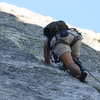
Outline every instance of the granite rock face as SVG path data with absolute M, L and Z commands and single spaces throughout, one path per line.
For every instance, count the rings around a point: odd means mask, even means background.
M 57 69 L 45 64 L 43 60 L 43 44 L 45 40 L 45 38 L 43 35 L 43 27 L 49 23 L 50 22 L 55 20 L 55 19 L 37 14 L 30 11 L 26 9 L 17 7 L 9 4 L 4 3 L 0 3 L 0 100 L 99 100 L 100 98 L 100 84 L 89 75 L 87 79 L 88 83 L 89 84 L 82 83 L 65 72 L 63 72 Z M 92 31 L 87 30 L 79 29 L 80 32 L 82 32 L 84 38 L 83 40 L 81 52 L 81 59 L 83 66 L 99 80 L 100 80 L 100 48 L 99 50 L 100 44 L 100 35 Z

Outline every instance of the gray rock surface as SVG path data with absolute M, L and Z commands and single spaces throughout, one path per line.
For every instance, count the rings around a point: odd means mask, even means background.
M 65 72 L 63 72 L 57 69 L 45 64 L 43 60 L 43 44 L 45 40 L 45 37 L 44 37 L 42 32 L 45 25 L 54 20 L 53 18 L 40 15 L 32 12 L 23 8 L 19 8 L 5 3 L 0 3 L 0 100 L 99 100 L 100 98 L 100 84 L 89 75 L 88 76 L 87 80 L 88 84 L 82 83 Z M 83 66 L 90 72 L 99 80 L 100 80 L 100 49 L 97 48 L 100 47 L 100 35 L 92 31 L 87 30 L 79 29 L 82 33 L 84 37 L 81 52 L 81 58 Z

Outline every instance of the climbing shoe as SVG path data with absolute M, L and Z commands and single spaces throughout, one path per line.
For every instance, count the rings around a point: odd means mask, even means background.
M 79 78 L 80 81 L 84 83 L 86 83 L 85 78 L 86 80 L 87 74 L 86 72 L 81 72 L 81 74 Z

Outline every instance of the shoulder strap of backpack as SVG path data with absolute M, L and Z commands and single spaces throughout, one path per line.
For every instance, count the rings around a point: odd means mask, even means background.
M 74 37 L 74 38 L 70 45 L 71 47 L 80 39 L 78 37 Z

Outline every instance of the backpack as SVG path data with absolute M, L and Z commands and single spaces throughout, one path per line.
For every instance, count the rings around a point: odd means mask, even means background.
M 74 38 L 71 44 L 69 44 L 65 41 L 61 39 L 57 39 L 58 40 L 55 44 L 56 45 L 60 43 L 63 43 L 71 46 L 72 47 L 77 41 L 82 39 L 82 35 L 76 30 L 78 29 L 73 28 L 69 28 L 64 21 L 54 21 L 56 22 L 52 22 L 45 27 L 43 31 L 44 31 L 44 37 L 45 35 L 48 39 L 48 44 L 50 48 L 50 43 L 53 37 L 55 36 L 57 38 L 56 36 L 58 35 L 56 34 L 60 34 L 60 36 L 64 37 L 65 36 L 66 38 L 65 34 L 62 34 L 65 32 L 69 34 L 71 34 L 75 37 Z M 80 35 L 76 36 L 72 33 L 76 33 Z
M 66 30 L 64 29 L 68 30 L 69 29 L 65 22 L 63 21 L 54 21 L 56 22 L 52 22 L 45 27 L 43 31 L 44 31 L 44 36 L 45 36 L 49 39 L 56 35 L 57 33 L 58 35 L 60 30 Z

